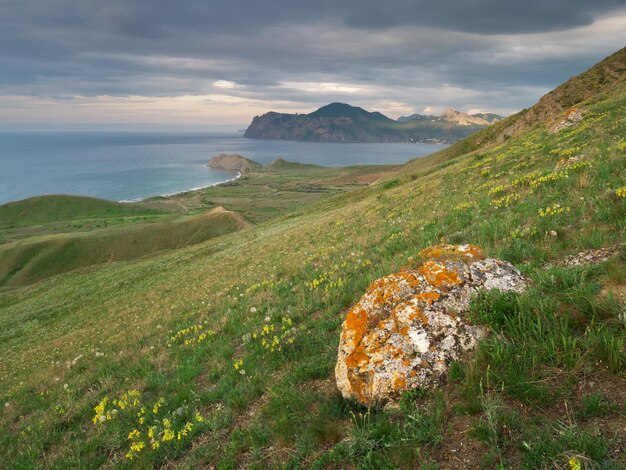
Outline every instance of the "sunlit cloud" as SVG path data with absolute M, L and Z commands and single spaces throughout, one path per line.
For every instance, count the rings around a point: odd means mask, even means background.
M 414 107 L 406 103 L 398 101 L 388 100 L 383 100 L 373 103 L 373 109 L 378 111 L 394 119 L 404 115 L 408 115 L 414 113 Z
M 235 82 L 226 80 L 218 80 L 213 82 L 213 86 L 218 88 L 227 89 L 233 89 L 237 87 L 237 85 Z
M 342 94 L 366 94 L 370 91 L 367 87 L 349 84 L 346 84 L 327 82 L 318 83 L 314 82 L 282 82 L 281 87 L 295 90 L 304 91 L 311 93 L 328 93 L 330 92 Z

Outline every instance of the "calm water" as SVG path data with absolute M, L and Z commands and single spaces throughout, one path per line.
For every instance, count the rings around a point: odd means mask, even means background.
M 279 157 L 292 161 L 337 166 L 364 164 L 396 164 L 440 150 L 442 146 L 427 144 L 358 144 L 308 143 L 244 139 L 241 134 L 104 132 L 54 133 L 0 133 L 0 204 L 32 196 L 46 194 L 70 194 L 94 196 L 114 200 L 129 200 L 173 193 L 213 184 L 233 178 L 233 173 L 211 169 L 206 166 L 211 156 L 220 153 L 237 153 L 262 163 L 268 163 Z

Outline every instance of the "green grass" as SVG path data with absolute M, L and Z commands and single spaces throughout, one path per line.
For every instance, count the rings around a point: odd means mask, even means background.
M 138 205 L 121 203 L 83 196 L 52 195 L 48 196 L 39 196 L 5 204 L 0 206 L 0 228 L 6 228 L 11 226 L 22 227 L 79 219 L 99 219 L 153 214 L 157 212 L 148 210 Z
M 322 198 L 364 187 L 364 182 L 396 168 L 382 166 L 334 168 L 280 161 L 238 180 L 223 185 L 171 196 L 154 198 L 138 203 L 123 204 L 98 199 L 73 196 L 42 196 L 0 206 L 5 229 L 0 228 L 0 236 L 8 237 L 0 245 L 0 288 L 25 285 L 72 270 L 108 262 L 127 261 L 155 254 L 165 250 L 180 249 L 278 216 L 285 215 Z M 223 205 L 233 213 L 215 213 Z
M 218 205 L 239 213 L 249 221 L 256 224 L 290 213 L 326 197 L 357 189 L 398 168 L 393 166 L 347 167 L 342 168 L 297 164 L 283 160 L 258 172 L 221 186 L 207 188 L 190 196 L 196 198 L 200 196 L 199 202 L 205 207 Z M 179 200 L 193 208 L 194 202 L 183 195 Z
M 624 248 L 613 260 L 589 266 L 547 267 L 549 263 L 588 248 L 626 243 L 626 199 L 615 196 L 615 189 L 626 186 L 625 89 L 622 83 L 610 95 L 584 103 L 585 121 L 553 135 L 543 120 L 503 142 L 496 141 L 474 153 L 427 158 L 418 172 L 395 175 L 389 185 L 377 184 L 314 200 L 254 227 L 147 260 L 110 264 L 85 272 L 74 272 L 0 294 L 0 403 L 9 403 L 0 410 L 0 466 L 11 468 L 175 467 L 258 468 L 435 468 L 449 464 L 444 451 L 461 440 L 472 445 L 454 446 L 468 459 L 470 468 L 568 468 L 569 461 L 593 468 L 619 468 L 623 445 L 626 329 L 623 316 Z M 477 294 L 472 309 L 473 320 L 487 323 L 493 331 L 470 361 L 454 366 L 450 383 L 440 391 L 418 391 L 404 396 L 398 409 L 365 409 L 342 399 L 335 388 L 333 371 L 343 315 L 373 280 L 411 262 L 420 249 L 443 240 L 479 244 L 489 256 L 513 261 L 532 282 L 523 295 Z M 164 432 L 163 417 L 179 432 L 189 420 L 193 429 L 185 436 L 137 454 L 132 462 L 125 458 L 130 446 L 129 434 L 137 427 L 146 442 L 148 424 Z M 118 412 L 114 418 L 94 426 L 95 408 L 104 398 L 118 399 L 130 390 L 139 390 L 141 404 Z M 584 153 L 588 163 L 561 173 L 553 171 L 558 160 L 569 153 Z M 273 351 L 261 344 L 262 330 L 273 327 L 280 346 Z M 245 207 L 247 197 L 234 185 L 229 196 Z M 565 211 L 542 217 L 539 212 L 557 204 Z M 608 396 L 590 399 L 589 382 Z M 140 425 L 141 406 L 146 407 L 147 422 Z M 151 411 L 161 398 L 165 401 L 156 414 Z M 194 421 L 196 410 L 204 421 Z
M 156 220 L 166 215 L 161 211 L 138 204 L 121 203 L 89 197 L 62 195 L 48 195 L 35 197 L 0 205 L 0 244 L 33 236 L 73 232 L 80 232 L 139 221 Z
M 218 207 L 200 215 L 153 223 L 134 224 L 129 226 L 122 226 L 94 232 L 53 236 L 36 237 L 23 241 L 0 245 L 0 286 L 15 286 L 31 284 L 46 278 L 76 269 L 104 263 L 132 260 L 167 250 L 177 249 L 199 243 L 249 226 L 240 216 Z

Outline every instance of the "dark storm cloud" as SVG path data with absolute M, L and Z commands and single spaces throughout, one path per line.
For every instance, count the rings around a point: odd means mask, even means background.
M 270 1 L 248 0 L 181 0 L 177 1 L 165 0 L 8 0 L 2 9 L 2 16 L 10 22 L 30 22 L 35 25 L 79 29 L 83 27 L 94 28 L 141 38 L 152 38 L 167 35 L 180 30 L 227 31 L 243 34 L 278 23 L 302 23 L 334 19 L 352 27 L 377 29 L 404 25 L 433 26 L 451 30 L 489 34 L 537 32 L 568 28 L 589 24 L 596 15 L 624 5 L 624 0 L 530 0 L 515 2 L 499 0 L 358 0 L 320 0 L 314 1 L 274 0 Z
M 616 33 L 596 31 L 585 39 L 560 37 L 561 32 L 590 25 L 609 14 L 624 15 L 625 0 L 563 0 L 512 2 L 500 0 L 413 1 L 409 0 L 327 0 L 307 1 L 211 0 L 10 0 L 0 3 L 0 95 L 50 97 L 113 95 L 171 96 L 216 93 L 215 80 L 234 82 L 233 87 L 216 91 L 251 100 L 289 100 L 295 103 L 317 105 L 328 99 L 351 99 L 368 104 L 381 100 L 397 100 L 422 106 L 425 95 L 438 104 L 450 99 L 449 106 L 498 106 L 513 109 L 529 105 L 540 91 L 547 90 L 623 45 L 626 35 L 613 24 Z M 312 91 L 304 83 L 346 83 L 349 85 Z M 444 87 L 437 97 L 435 88 Z

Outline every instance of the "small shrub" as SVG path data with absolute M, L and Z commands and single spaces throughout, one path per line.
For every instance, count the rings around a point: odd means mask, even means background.
M 581 399 L 581 405 L 580 416 L 584 418 L 604 416 L 610 414 L 615 410 L 615 406 L 602 394 L 598 393 L 594 393 L 589 395 L 583 395 Z

